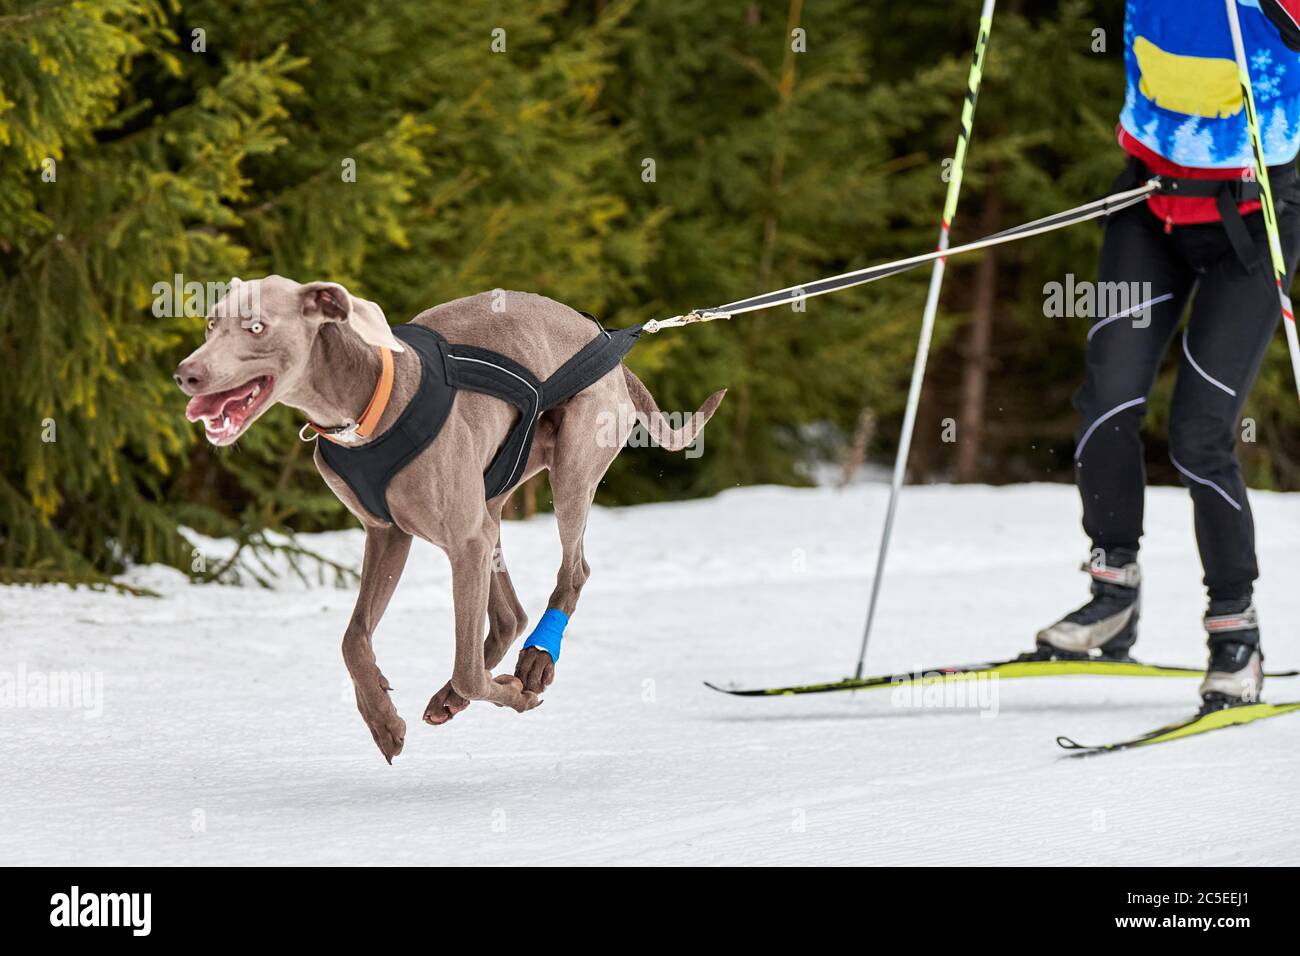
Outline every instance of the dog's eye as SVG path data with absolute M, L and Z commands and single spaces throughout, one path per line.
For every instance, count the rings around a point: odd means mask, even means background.
M 260 321 L 255 321 L 249 324 L 248 329 L 253 335 L 259 335 L 264 331 L 265 327 Z
M 215 328 L 216 323 L 214 319 L 209 319 L 206 326 L 208 332 L 212 332 Z

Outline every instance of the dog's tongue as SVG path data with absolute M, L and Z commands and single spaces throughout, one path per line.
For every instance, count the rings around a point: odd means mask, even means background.
M 222 392 L 199 396 L 191 399 L 186 408 L 186 416 L 189 421 L 194 422 L 204 418 L 210 418 L 219 413 L 226 402 L 244 392 L 246 388 L 242 386 Z

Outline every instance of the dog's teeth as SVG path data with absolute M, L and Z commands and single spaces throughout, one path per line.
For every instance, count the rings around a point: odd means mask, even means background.
M 252 405 L 254 398 L 254 396 L 250 396 L 245 400 L 244 404 L 246 407 Z
M 260 393 L 261 388 L 260 384 L 256 384 L 252 392 L 251 398 L 256 398 Z

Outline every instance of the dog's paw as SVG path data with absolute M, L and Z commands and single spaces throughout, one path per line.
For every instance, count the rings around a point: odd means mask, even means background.
M 393 758 L 400 754 L 404 746 L 404 738 L 406 730 L 406 722 L 394 712 L 380 722 L 368 723 L 373 739 L 388 763 L 392 764 Z
M 553 682 L 555 674 L 555 664 L 549 653 L 538 647 L 527 647 L 522 649 L 518 657 L 514 674 L 519 680 L 526 691 L 536 694 L 542 692 Z
M 446 723 L 459 713 L 469 706 L 470 701 L 453 690 L 450 681 L 431 698 L 424 714 L 424 721 L 429 724 L 435 726 Z
M 361 693 L 360 688 L 356 691 L 356 709 L 361 711 L 361 718 L 370 729 L 370 736 L 374 737 L 374 745 L 379 748 L 384 760 L 390 763 L 402 750 L 402 746 L 406 741 L 406 722 L 401 719 L 389 698 L 387 683 L 384 679 L 382 684 L 368 693 Z
M 535 693 L 525 689 L 523 683 L 518 677 L 510 675 L 501 675 L 492 679 L 494 683 L 508 689 L 509 693 L 506 700 L 498 702 L 498 706 L 508 706 L 520 714 L 541 705 L 542 701 Z

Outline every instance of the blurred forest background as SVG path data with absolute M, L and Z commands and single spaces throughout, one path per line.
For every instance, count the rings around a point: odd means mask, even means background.
M 168 371 L 201 340 L 201 318 L 153 316 L 154 283 L 266 275 L 335 280 L 380 303 L 394 323 L 447 299 L 499 287 L 544 293 L 620 327 L 932 248 L 979 12 L 979 1 L 905 3 L 876 0 L 532 0 L 0 0 L 0 581 L 104 580 L 130 562 L 162 561 L 204 577 L 229 578 L 238 567 L 198 564 L 181 527 L 258 546 L 291 546 L 273 532 L 347 527 L 352 521 L 316 475 L 290 409 L 275 409 L 232 449 L 214 450 L 188 422 Z M 928 275 L 925 270 L 807 303 L 806 314 L 780 309 L 652 337 L 630 355 L 665 409 L 692 410 L 715 387 L 731 387 L 699 460 L 639 449 L 618 458 L 598 499 L 607 505 L 704 495 L 741 483 L 808 483 L 810 463 L 861 454 L 877 464 L 892 460 Z M 1043 317 L 1044 283 L 1093 277 L 1101 230 L 1089 224 L 951 263 L 912 461 L 913 481 L 1071 481 L 1072 408 L 1087 320 Z M 972 238 L 1103 195 L 1122 164 L 1113 133 L 1122 98 L 1122 0 L 1003 0 L 996 15 L 954 242 Z M 1258 441 L 1242 447 L 1252 485 L 1300 489 L 1300 420 L 1280 334 L 1246 414 L 1256 420 Z M 1173 483 L 1161 436 L 1170 383 L 1165 375 L 1150 408 L 1151 479 Z M 957 442 L 941 441 L 943 418 L 957 421 Z M 806 52 L 791 51 L 793 29 L 806 31 Z M 355 183 L 340 175 L 346 159 L 356 161 Z

